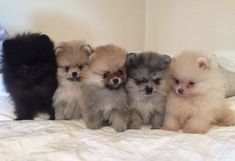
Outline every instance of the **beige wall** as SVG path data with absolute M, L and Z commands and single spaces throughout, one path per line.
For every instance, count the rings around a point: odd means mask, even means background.
M 0 24 L 6 27 L 12 33 L 27 31 L 43 32 L 49 34 L 55 41 L 62 41 L 74 39 L 86 39 L 94 45 L 110 43 L 116 43 L 130 50 L 155 50 L 165 52 L 176 53 L 184 49 L 201 49 L 211 51 L 233 49 L 235 48 L 235 0 L 37 0 L 0 0 Z
M 148 50 L 155 50 L 167 52 L 176 53 L 184 49 L 200 49 L 212 51 L 230 49 L 235 49 L 235 0 L 146 0 L 146 35 L 145 48 Z
M 0 0 L 0 24 L 8 29 L 11 34 L 19 32 L 28 31 L 43 32 L 49 34 L 55 41 L 61 41 L 75 39 L 85 39 L 95 45 L 110 43 L 116 43 L 130 50 L 140 50 L 144 49 L 144 38 L 145 24 L 143 23 L 145 18 L 145 0 L 37 0 Z

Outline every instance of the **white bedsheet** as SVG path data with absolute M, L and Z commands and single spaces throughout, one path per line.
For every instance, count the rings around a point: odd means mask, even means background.
M 3 161 L 208 161 L 235 161 L 235 127 L 224 127 L 214 128 L 204 135 L 194 134 L 187 134 L 172 132 L 161 130 L 151 130 L 146 127 L 141 130 L 131 130 L 121 133 L 116 133 L 113 129 L 106 127 L 100 130 L 88 130 L 81 121 L 41 121 L 6 121 L 0 122 L 0 160 Z
M 231 127 L 213 127 L 206 135 L 192 134 L 186 134 L 178 132 L 172 132 L 161 130 L 150 130 L 147 126 L 140 130 L 129 130 L 119 134 L 109 127 L 105 127 L 99 130 L 91 130 L 87 129 L 82 121 L 53 121 L 45 120 L 23 121 L 11 121 L 14 118 L 12 105 L 8 96 L 3 89 L 0 89 L 0 120 L 5 120 L 0 122 L 0 161 L 209 161 L 235 161 L 235 126 Z M 235 110 L 235 97 L 228 99 Z

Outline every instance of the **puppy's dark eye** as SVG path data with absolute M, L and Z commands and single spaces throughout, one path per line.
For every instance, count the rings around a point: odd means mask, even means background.
M 123 73 L 123 71 L 122 70 L 118 70 L 118 74 L 122 75 Z
M 174 78 L 175 83 L 178 84 L 180 83 L 178 79 Z
M 158 85 L 160 85 L 161 78 L 157 78 L 153 81 Z
M 105 79 L 108 78 L 110 73 L 109 72 L 105 72 L 103 75 L 104 80 Z
M 194 86 L 195 84 L 195 82 L 191 81 L 190 80 L 188 84 L 190 85 L 188 86 Z
M 84 66 L 85 65 L 77 65 L 80 70 L 82 70 Z
M 135 82 L 138 86 L 139 85 L 143 82 L 139 80 L 135 80 Z
M 141 83 L 147 82 L 145 80 L 141 80 L 135 79 L 135 83 L 138 85 L 143 84 Z
M 70 68 L 70 66 L 65 66 L 65 71 L 68 72 Z

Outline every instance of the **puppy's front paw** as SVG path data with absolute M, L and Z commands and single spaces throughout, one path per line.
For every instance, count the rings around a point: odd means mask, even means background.
M 136 130 L 141 128 L 141 123 L 139 122 L 131 122 L 128 126 L 129 129 L 136 129 Z
M 100 129 L 102 126 L 103 125 L 99 122 L 86 122 L 86 124 L 87 128 L 92 129 Z
M 177 126 L 173 126 L 163 125 L 161 129 L 171 131 L 178 131 L 180 128 Z
M 160 123 L 159 125 L 155 124 L 153 125 L 152 125 L 151 129 L 160 129 L 161 127 Z
M 190 119 L 187 123 L 183 130 L 183 132 L 188 133 L 201 133 L 201 134 L 205 133 L 209 130 L 210 126 L 209 122 L 205 120 L 201 119 L 197 119 L 197 118 L 195 119 Z
M 206 133 L 209 129 L 209 127 L 207 126 L 201 126 L 199 125 L 194 127 L 192 126 L 186 126 L 183 130 L 184 133 L 198 133 L 201 134 L 199 133 L 203 134 Z
M 122 132 L 127 130 L 127 126 L 125 125 L 117 125 L 112 127 L 118 132 Z
M 183 131 L 185 133 L 197 133 L 201 134 L 199 133 L 203 134 L 207 132 L 209 130 L 204 128 L 203 129 L 195 128 L 184 128 Z

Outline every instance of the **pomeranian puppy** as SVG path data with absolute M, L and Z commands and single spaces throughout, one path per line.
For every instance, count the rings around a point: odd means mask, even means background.
M 142 125 L 151 125 L 152 129 L 157 129 L 161 127 L 163 122 L 164 113 L 165 109 L 166 97 L 168 90 L 168 84 L 167 82 L 169 74 L 169 68 L 171 60 L 171 57 L 167 55 L 162 55 L 157 53 L 151 52 L 138 53 L 140 54 L 132 53 L 129 54 L 127 60 L 127 73 L 128 79 L 126 87 L 128 97 L 128 101 L 130 112 L 130 118 L 128 128 L 133 129 L 140 129 Z
M 163 129 L 177 131 L 181 129 L 185 132 L 190 133 L 204 133 L 208 131 L 212 124 L 227 125 L 234 125 L 234 115 L 230 108 L 228 108 L 225 99 L 225 92 L 224 79 L 219 71 L 216 63 L 213 58 L 199 51 L 185 51 L 180 54 L 174 57 L 172 61 L 171 67 L 172 77 L 172 85 L 171 83 L 172 90 L 169 95 L 167 101 L 166 108 L 166 112 L 164 124 Z
M 44 113 L 49 113 L 50 119 L 54 119 L 54 110 L 52 106 L 52 97 L 57 87 L 57 80 L 56 78 L 57 66 L 53 43 L 47 35 L 36 33 L 28 33 L 26 34 L 20 34 L 10 39 L 4 41 L 3 46 L 3 80 L 7 90 L 10 94 L 12 98 L 15 105 L 16 120 L 29 120 L 33 119 L 39 112 Z
M 92 54 L 93 50 L 91 46 L 82 41 L 77 41 L 73 40 L 75 41 L 62 42 L 56 46 L 56 53 L 58 68 L 57 73 L 57 77 L 59 85 L 53 97 L 53 105 L 55 109 L 55 119 L 60 120 L 67 119 L 65 120 L 74 119 L 79 119 L 81 115 L 82 98 L 81 91 L 81 81 L 83 78 L 83 72 L 87 69 L 89 57 Z
M 127 130 L 128 117 L 127 100 L 127 96 L 125 91 L 126 73 L 126 66 L 125 66 L 127 54 L 125 50 L 120 47 L 110 44 L 111 45 L 100 46 L 95 49 L 94 54 L 92 54 L 90 58 L 89 69 L 86 73 L 84 81 L 83 93 L 84 97 L 84 107 L 83 111 L 82 116 L 88 128 L 97 129 L 102 127 L 104 122 L 110 124 L 115 130 L 119 132 Z

